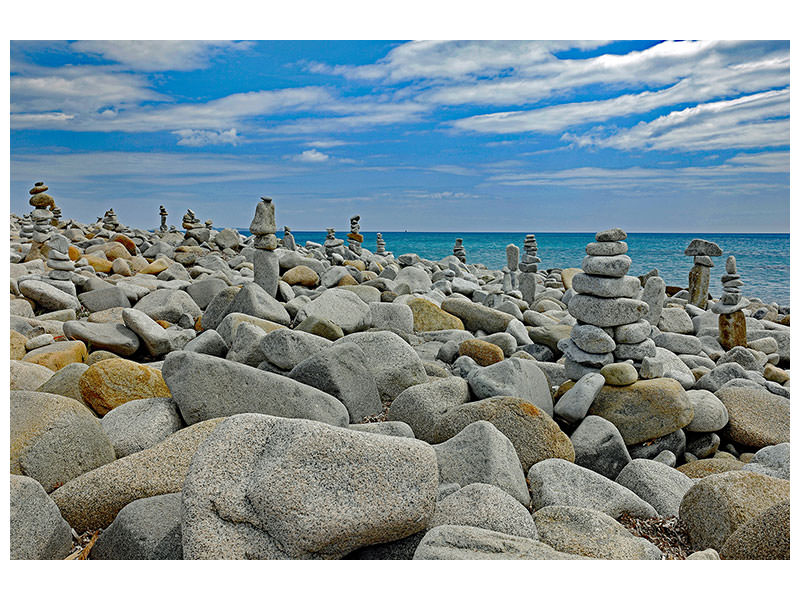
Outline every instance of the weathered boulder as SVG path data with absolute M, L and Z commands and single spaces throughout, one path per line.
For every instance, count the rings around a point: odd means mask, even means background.
M 10 474 L 10 559 L 15 560 L 56 560 L 66 558 L 72 547 L 72 537 L 69 524 L 63 519 L 56 505 L 47 494 L 40 483 L 30 477 Z

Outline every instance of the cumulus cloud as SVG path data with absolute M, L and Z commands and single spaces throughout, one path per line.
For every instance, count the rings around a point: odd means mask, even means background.
M 234 145 L 238 142 L 237 131 L 234 127 L 224 131 L 215 131 L 203 130 L 185 129 L 172 132 L 179 137 L 178 145 L 197 147 L 203 146 L 229 144 Z
M 293 158 L 295 160 L 301 162 L 314 163 L 318 163 L 327 161 L 331 158 L 329 155 L 314 149 L 303 151 L 303 152 Z

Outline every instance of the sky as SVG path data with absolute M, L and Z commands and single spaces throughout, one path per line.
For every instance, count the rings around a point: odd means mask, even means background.
M 166 205 L 169 223 L 178 225 L 187 208 L 217 227 L 248 227 L 260 195 L 274 197 L 278 223 L 298 230 L 349 229 L 349 216 L 359 213 L 364 231 L 596 231 L 615 226 L 643 232 L 789 232 L 789 42 L 776 41 L 223 41 L 20 41 L 11 43 L 10 109 L 11 211 L 28 213 L 28 188 L 44 179 L 65 217 L 92 223 L 112 206 L 122 223 L 150 229 L 159 225 L 158 205 Z

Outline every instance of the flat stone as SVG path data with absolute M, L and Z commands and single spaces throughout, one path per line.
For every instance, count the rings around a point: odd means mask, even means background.
M 30 477 L 10 474 L 10 560 L 59 560 L 65 558 L 72 550 L 72 537 L 69 524 L 63 519 L 56 505 L 47 494 L 40 483 Z
M 451 409 L 444 414 L 436 424 L 434 438 L 436 442 L 443 442 L 454 436 L 468 425 L 478 421 L 489 421 L 513 443 L 524 470 L 542 460 L 555 457 L 573 461 L 575 456 L 573 447 L 569 439 L 560 429 L 551 417 L 534 405 L 519 398 L 498 396 L 464 404 Z
M 611 228 L 613 229 L 606 230 L 596 233 L 595 238 L 597 242 L 616 242 L 624 240 L 627 238 L 627 233 L 623 230 L 619 228 Z
M 613 256 L 626 254 L 628 250 L 628 246 L 626 242 L 619 241 L 615 242 L 608 241 L 606 242 L 593 242 L 586 245 L 586 253 L 591 256 Z
M 505 332 L 509 324 L 514 317 L 507 313 L 460 298 L 448 298 L 442 302 L 441 309 L 459 318 L 463 323 L 465 328 L 471 331 L 479 330 L 489 333 Z
M 80 309 L 80 303 L 76 297 L 53 286 L 47 283 L 33 279 L 26 279 L 18 284 L 19 290 L 24 296 L 34 301 L 40 308 L 52 311 L 66 309 L 72 309 L 76 310 Z
M 638 293 L 641 287 L 638 278 L 630 276 L 614 277 L 595 276 L 582 272 L 574 275 L 572 279 L 572 288 L 577 293 L 598 296 L 606 298 L 615 298 L 619 297 L 634 298 Z
M 676 333 L 661 333 L 653 337 L 654 345 L 664 348 L 676 354 L 687 354 L 698 355 L 702 350 L 702 342 L 697 338 L 691 335 L 687 335 Z
M 632 262 L 630 257 L 624 254 L 615 256 L 586 256 L 582 262 L 582 269 L 588 275 L 592 275 L 617 278 L 624 277 L 627 273 Z M 577 285 L 573 277 L 573 288 Z
M 722 250 L 716 243 L 701 239 L 693 239 L 683 253 L 687 256 L 707 256 L 716 257 L 722 255 Z
M 436 456 L 430 445 L 412 439 L 357 432 L 310 421 L 249 414 L 231 417 L 218 427 L 193 457 L 183 490 L 182 530 L 184 559 L 221 558 L 339 558 L 360 547 L 400 539 L 424 529 L 434 511 L 438 484 Z
M 587 353 L 602 354 L 613 352 L 616 346 L 616 344 L 611 336 L 610 336 L 601 328 L 589 324 L 585 325 L 575 325 L 572 329 L 570 336 L 570 340 L 580 349 Z
M 133 308 L 142 311 L 154 320 L 162 320 L 176 324 L 183 314 L 189 314 L 194 320 L 203 313 L 189 294 L 182 290 L 166 289 L 157 289 L 141 299 Z
M 559 458 L 551 458 L 533 465 L 528 473 L 533 508 L 537 511 L 546 506 L 574 506 L 596 510 L 604 513 L 615 519 L 625 513 L 642 518 L 648 518 L 657 516 L 655 509 L 628 489 L 593 471 Z
M 570 314 L 580 321 L 601 327 L 612 327 L 636 322 L 646 316 L 648 309 L 648 305 L 642 301 L 626 298 L 600 298 L 583 294 L 576 294 L 570 300 L 568 305 Z
M 82 341 L 93 350 L 106 350 L 117 355 L 128 356 L 133 354 L 139 349 L 140 339 L 135 333 L 120 323 L 95 323 L 79 321 L 69 321 L 64 324 L 64 335 L 70 338 Z
M 130 308 L 131 305 L 128 297 L 123 290 L 115 286 L 108 288 L 103 288 L 82 293 L 78 297 L 81 303 L 91 312 L 95 312 L 117 307 Z
M 596 368 L 600 368 L 605 365 L 612 363 L 615 357 L 611 353 L 597 354 L 589 353 L 582 350 L 570 339 L 562 339 L 558 344 L 558 349 L 561 350 L 568 359 L 573 361 L 578 362 L 587 367 Z
M 666 289 L 664 280 L 658 276 L 654 276 L 647 279 L 640 299 L 648 304 L 649 309 L 645 317 L 648 323 L 654 326 L 658 324 L 662 315 Z
M 647 339 L 651 332 L 651 324 L 646 320 L 640 320 L 633 323 L 618 326 L 614 328 L 614 339 L 616 343 L 633 344 L 641 343 Z
M 630 344 L 618 343 L 614 353 L 614 360 L 618 362 L 628 360 L 632 360 L 640 362 L 647 358 L 656 356 L 656 345 L 652 339 L 646 339 L 638 344 Z

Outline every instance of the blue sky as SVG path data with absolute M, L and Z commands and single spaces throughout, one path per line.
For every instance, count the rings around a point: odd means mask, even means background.
M 457 231 L 594 231 L 617 225 L 632 231 L 719 232 L 787 232 L 789 228 L 789 43 L 777 41 L 587 42 L 307 42 L 129 42 L 111 41 L 11 42 L 11 210 L 28 212 L 27 189 L 42 178 L 66 216 L 90 223 L 111 206 L 125 224 L 150 228 L 158 225 L 158 205 L 165 204 L 175 225 L 188 207 L 217 226 L 247 226 L 260 195 L 273 196 L 279 223 L 297 229 L 348 228 L 350 214 L 361 214 L 362 230 Z

